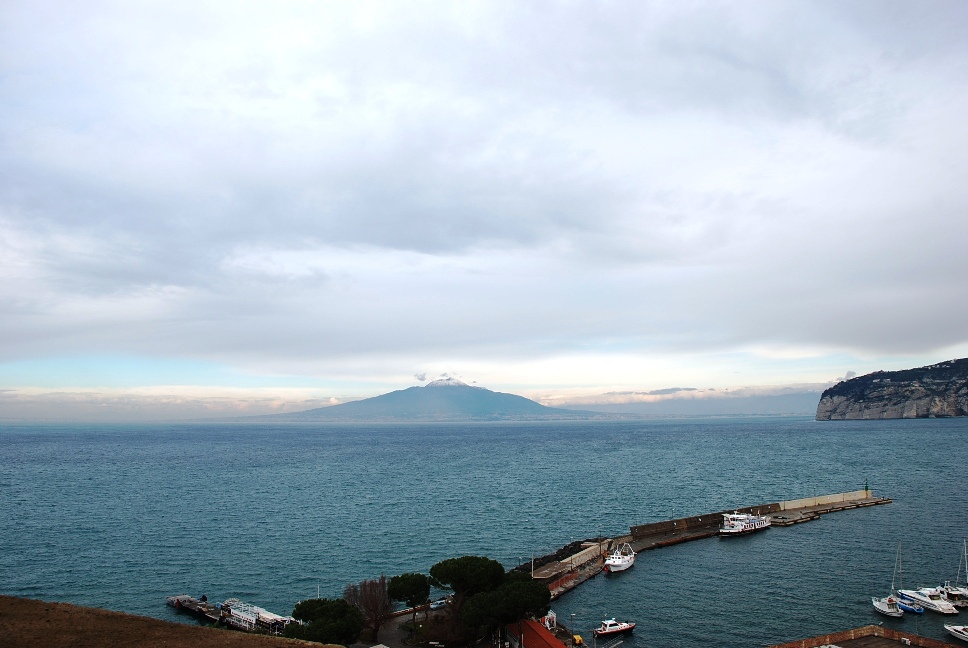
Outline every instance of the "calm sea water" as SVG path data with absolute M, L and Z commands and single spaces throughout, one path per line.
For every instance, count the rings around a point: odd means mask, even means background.
M 625 646 L 733 646 L 759 646 L 878 622 L 942 639 L 945 618 L 930 613 L 897 621 L 875 615 L 868 598 L 888 591 L 898 542 L 904 540 L 905 585 L 935 584 L 956 574 L 963 539 L 968 536 L 968 419 L 821 423 L 803 417 L 626 422 L 444 425 L 287 425 L 2 426 L 0 437 L 0 593 L 100 607 L 172 620 L 184 620 L 164 605 L 164 596 L 185 592 L 218 600 L 235 597 L 287 614 L 297 601 L 317 595 L 339 597 L 346 584 L 377 576 L 427 570 L 440 559 L 469 554 L 489 556 L 511 567 L 580 538 L 626 534 L 630 525 L 748 505 L 860 489 L 867 480 L 876 494 L 895 499 L 893 504 L 827 515 L 815 522 L 730 540 L 708 539 L 641 554 L 632 571 L 599 576 L 552 604 L 559 617 L 586 633 L 606 616 L 637 621 L 638 627 Z

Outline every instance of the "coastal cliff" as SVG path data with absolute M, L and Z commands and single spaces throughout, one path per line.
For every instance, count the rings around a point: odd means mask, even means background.
M 816 420 L 846 420 L 949 417 L 968 415 L 968 358 L 944 362 L 924 367 L 890 372 L 880 371 L 843 381 L 824 391 L 817 408 Z

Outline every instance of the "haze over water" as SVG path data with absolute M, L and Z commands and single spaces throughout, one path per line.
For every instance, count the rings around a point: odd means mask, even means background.
M 298 600 L 315 596 L 338 597 L 348 582 L 427 569 L 441 559 L 468 554 L 487 555 L 510 567 L 581 538 L 626 534 L 630 525 L 754 504 L 860 489 L 865 483 L 894 504 L 826 515 L 818 521 L 731 540 L 708 539 L 641 554 L 631 572 L 592 580 L 552 604 L 553 610 L 586 634 L 606 616 L 637 621 L 638 627 L 625 645 L 648 646 L 751 645 L 775 643 L 878 622 L 942 639 L 942 617 L 928 613 L 896 622 L 874 614 L 869 598 L 889 590 L 897 541 L 904 540 L 905 585 L 932 585 L 955 577 L 963 538 L 968 537 L 966 478 L 968 419 L 819 423 L 804 417 L 577 423 L 391 425 L 294 425 L 6 426 L 0 430 L 0 498 L 7 512 L 0 520 L 0 593 L 93 606 L 182 621 L 164 605 L 164 596 L 186 592 L 219 600 L 234 596 L 286 614 Z

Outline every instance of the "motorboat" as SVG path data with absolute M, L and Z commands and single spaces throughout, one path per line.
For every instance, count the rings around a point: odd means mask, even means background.
M 891 595 L 896 598 L 899 609 L 904 612 L 908 612 L 920 615 L 924 613 L 924 608 L 912 600 L 907 599 L 901 596 L 895 586 L 895 579 L 896 577 L 898 587 L 903 588 L 902 542 L 899 541 L 896 555 L 894 577 L 892 577 L 891 591 Z
M 904 612 L 899 606 L 898 598 L 890 594 L 889 596 L 880 598 L 872 597 L 872 603 L 876 611 L 887 616 L 894 617 L 902 617 Z
M 629 544 L 626 543 L 613 551 L 606 559 L 604 563 L 604 570 L 607 572 L 616 572 L 628 569 L 634 565 L 635 557 L 635 553 Z
M 941 587 L 942 595 L 945 599 L 957 608 L 964 608 L 968 607 L 968 540 L 963 540 L 963 551 L 961 559 L 958 566 L 958 572 L 954 584 L 950 581 L 945 581 Z M 965 581 L 962 580 L 962 574 L 964 574 Z
M 923 587 L 915 590 L 903 589 L 897 590 L 900 597 L 909 601 L 913 601 L 926 609 L 943 614 L 957 614 L 958 610 L 942 596 L 940 587 L 933 588 Z
M 614 618 L 610 619 L 604 620 L 599 628 L 593 630 L 593 635 L 597 637 L 611 636 L 631 631 L 635 628 L 636 624 L 632 622 L 619 622 Z
M 945 600 L 957 608 L 968 608 L 968 586 L 953 585 L 950 581 L 945 581 L 943 585 L 939 588 Z
M 907 600 L 897 595 L 898 606 L 902 611 L 917 614 L 924 614 L 924 608 L 913 601 Z
M 962 625 L 952 625 L 944 624 L 944 628 L 952 635 L 961 640 L 968 642 L 968 626 Z
M 724 521 L 719 530 L 719 536 L 734 536 L 754 532 L 768 528 L 771 524 L 771 518 L 768 516 L 762 516 L 750 514 L 734 512 L 734 513 L 723 513 Z

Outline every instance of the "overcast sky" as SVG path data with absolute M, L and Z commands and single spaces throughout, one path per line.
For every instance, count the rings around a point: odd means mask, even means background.
M 99 2 L 8 0 L 0 4 L 0 404 L 10 417 L 86 403 L 102 408 L 293 408 L 400 389 L 447 374 L 488 388 L 541 397 L 680 387 L 715 389 L 827 382 L 851 372 L 906 368 L 968 355 L 968 2 L 362 2 Z

